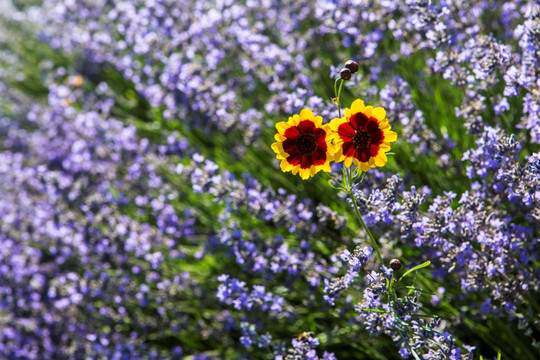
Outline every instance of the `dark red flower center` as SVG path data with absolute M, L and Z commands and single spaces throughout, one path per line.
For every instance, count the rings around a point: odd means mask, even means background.
M 371 136 L 369 132 L 365 130 L 359 130 L 361 131 L 357 131 L 353 138 L 353 142 L 356 149 L 360 149 L 367 148 L 369 145 L 371 140 Z
M 313 134 L 301 134 L 297 137 L 296 142 L 296 146 L 299 152 L 303 155 L 310 155 L 314 152 L 317 147 L 317 142 Z
M 377 119 L 373 117 L 368 117 L 362 112 L 351 115 L 349 122 L 342 123 L 338 128 L 338 133 L 343 142 L 342 150 L 345 157 L 354 157 L 362 162 L 368 162 L 372 157 L 376 157 L 379 153 L 380 147 L 384 140 L 384 132 L 379 128 L 379 124 Z
M 283 142 L 283 149 L 289 155 L 286 160 L 290 164 L 294 166 L 300 165 L 301 169 L 308 169 L 313 165 L 319 166 L 325 164 L 327 158 L 326 151 L 327 153 L 326 133 L 323 128 L 317 128 L 312 120 L 301 120 L 297 126 L 292 126 L 287 129 L 284 134 L 286 138 Z

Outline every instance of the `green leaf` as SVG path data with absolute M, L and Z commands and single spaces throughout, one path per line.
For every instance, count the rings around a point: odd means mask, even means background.
M 373 309 L 363 308 L 362 311 L 370 312 L 381 313 L 387 313 L 386 311 L 377 309 Z
M 424 263 L 419 265 L 418 265 L 404 273 L 399 279 L 398 281 L 400 281 L 408 275 L 413 272 L 417 270 L 421 269 L 430 265 L 431 263 L 431 261 L 429 260 Z

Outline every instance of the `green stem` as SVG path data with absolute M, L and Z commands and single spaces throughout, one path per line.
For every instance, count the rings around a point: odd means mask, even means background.
M 336 79 L 334 83 L 334 91 L 336 102 L 338 109 L 339 118 L 341 118 L 341 113 L 340 96 L 344 80 L 340 77 Z M 340 79 L 341 81 L 339 89 L 338 91 L 337 87 L 337 83 Z
M 362 217 L 357 204 L 353 191 L 353 179 L 350 179 L 351 175 L 349 171 L 345 171 L 345 175 L 346 174 L 349 181 L 349 186 L 347 190 L 352 201 L 354 209 L 360 224 L 365 230 L 369 237 L 373 247 L 377 253 L 378 259 L 381 265 L 384 265 L 384 261 L 378 245 L 374 237 L 365 223 Z
M 341 81 L 337 96 L 338 100 L 338 110 L 339 118 L 341 118 L 341 104 L 340 100 L 341 92 L 344 81 L 342 78 L 342 81 Z
M 335 178 L 333 176 L 326 172 L 323 173 L 330 178 L 333 181 L 337 184 L 340 186 L 335 188 L 346 191 L 348 190 Z
M 389 282 L 388 291 L 388 303 L 390 303 L 390 300 L 394 298 L 396 298 L 398 297 L 393 295 L 395 295 L 394 292 L 395 291 L 393 288 L 394 276 L 394 272 L 392 272 L 391 278 Z
M 362 311 L 378 313 L 381 313 L 386 314 L 387 312 L 383 310 L 375 309 L 363 308 Z
M 358 219 L 361 225 L 367 233 L 371 241 L 372 245 L 376 252 L 380 263 L 384 266 L 384 263 L 382 255 L 375 239 L 368 228 L 363 219 L 358 208 L 353 192 L 353 178 L 351 169 L 343 167 L 343 177 L 345 182 L 346 182 L 345 186 L 342 185 L 349 194 L 353 203 L 354 208 Z M 341 77 L 335 80 L 334 85 L 334 89 L 338 110 L 339 118 L 341 118 L 341 112 L 340 97 L 344 81 Z M 337 82 L 341 79 L 341 81 L 338 91 L 337 87 Z

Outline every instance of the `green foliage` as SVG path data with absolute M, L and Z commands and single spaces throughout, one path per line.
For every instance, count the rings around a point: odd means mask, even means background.
M 342 245 L 334 239 L 344 239 L 359 231 L 349 205 L 340 199 L 326 177 L 321 176 L 305 181 L 289 174 L 281 173 L 270 148 L 275 132 L 273 128 L 264 128 L 261 137 L 241 154 L 226 151 L 243 138 L 239 130 L 226 134 L 215 132 L 190 131 L 180 122 L 163 119 L 162 109 L 152 107 L 136 93 L 134 86 L 108 64 L 92 64 L 97 70 L 84 86 L 91 92 L 101 80 L 106 82 L 114 92 L 116 101 L 112 113 L 119 119 L 135 126 L 140 136 L 154 143 L 164 142 L 162 133 L 175 130 L 205 157 L 213 159 L 220 167 L 238 176 L 244 173 L 252 174 L 265 186 L 284 189 L 303 198 L 310 198 L 316 203 L 323 203 L 348 217 L 349 229 L 325 232 L 309 239 L 314 250 L 329 258 Z M 425 114 L 426 122 L 439 138 L 448 134 L 458 145 L 452 150 L 451 159 L 460 159 L 464 151 L 472 147 L 473 139 L 463 128 L 463 119 L 455 117 L 455 107 L 460 104 L 464 93 L 439 76 L 426 72 L 425 58 L 428 54 L 416 54 L 398 61 L 395 72 L 410 84 L 413 104 Z M 314 332 L 328 351 L 337 351 L 344 356 L 362 354 L 364 359 L 391 359 L 396 358 L 394 343 L 388 338 L 371 339 L 361 328 L 348 326 L 349 320 L 333 309 L 322 306 L 315 309 L 299 306 L 301 323 L 290 323 L 286 320 L 276 321 L 276 333 L 286 338 L 308 329 Z M 47 95 L 47 84 L 40 71 L 46 59 L 53 62 L 53 66 L 80 69 L 83 73 L 85 65 L 80 59 L 67 55 L 33 39 L 24 29 L 10 27 L 10 35 L 18 40 L 0 44 L 0 50 L 8 50 L 18 57 L 20 75 L 9 79 L 12 86 L 40 101 L 44 101 Z M 386 169 L 389 173 L 401 173 L 417 186 L 426 185 L 438 193 L 449 190 L 460 193 L 466 188 L 464 169 L 460 161 L 454 160 L 450 169 L 441 169 L 433 156 L 416 153 L 414 145 L 398 139 Z M 200 250 L 196 236 L 189 242 L 182 244 L 182 250 L 191 255 L 186 259 L 167 260 L 162 271 L 172 273 L 188 272 L 207 292 L 214 292 L 218 285 L 217 276 L 239 266 L 223 253 L 205 257 L 201 262 L 193 256 Z M 472 319 L 463 319 L 465 325 L 460 329 L 465 333 L 477 334 L 484 346 L 481 350 L 489 353 L 501 348 L 496 358 L 512 358 L 512 350 L 519 357 L 534 358 L 527 350 L 520 351 L 519 339 L 503 339 L 505 324 L 501 321 L 476 322 Z M 187 204 L 197 204 L 195 217 L 201 228 L 215 229 L 215 222 L 224 205 L 214 202 L 207 194 L 195 194 L 189 189 L 184 189 L 181 178 L 161 168 L 162 176 L 181 190 L 182 197 L 173 205 L 180 214 Z M 187 353 L 204 350 L 200 343 L 210 342 L 217 350 L 207 353 L 230 358 L 237 356 L 217 339 L 209 339 L 189 329 L 183 329 L 179 334 L 169 333 L 148 336 L 148 341 L 165 346 L 180 339 Z M 421 292 L 429 304 L 429 296 L 436 294 L 438 283 L 424 270 L 418 277 L 416 271 L 431 265 L 429 260 L 402 273 L 394 287 L 395 292 Z M 262 237 L 284 235 L 291 246 L 298 244 L 300 240 L 266 222 L 254 219 L 248 211 L 235 213 L 235 221 L 247 232 L 257 229 Z M 195 294 L 181 294 L 177 304 L 190 313 L 193 323 L 211 321 L 211 312 L 221 308 L 217 301 L 211 304 L 198 304 Z M 326 70 L 314 69 L 319 75 L 315 75 L 314 89 L 318 95 L 329 101 L 333 95 L 332 82 Z M 291 305 L 304 304 L 306 289 L 301 286 L 289 293 L 279 286 L 282 279 L 278 277 L 271 282 L 276 294 L 284 297 Z M 442 318 L 460 317 L 460 311 L 449 304 L 451 298 L 446 298 L 438 307 L 427 305 L 425 311 L 436 312 Z M 255 96 L 242 95 L 246 107 L 261 107 L 269 97 L 269 92 L 258 86 Z M 519 117 L 519 104 L 512 104 L 510 113 L 505 115 L 507 131 L 513 129 Z M 152 214 L 137 214 L 128 204 L 121 209 L 124 213 L 143 222 L 152 222 Z M 346 88 L 343 95 L 343 103 L 348 104 L 362 93 L 362 88 Z M 137 326 L 127 319 L 122 325 L 110 330 L 127 334 Z M 158 316 L 155 309 L 136 310 L 136 304 L 133 309 L 141 316 Z M 400 248 L 405 258 L 415 257 L 416 249 Z M 338 62 L 331 53 L 321 55 L 327 65 Z M 230 343 L 238 334 L 233 333 L 223 342 Z M 246 276 L 243 280 L 253 286 L 253 280 Z M 414 279 L 409 283 L 400 284 L 406 277 L 408 282 L 414 273 Z M 274 124 L 283 118 L 267 118 Z M 381 46 L 392 47 L 396 44 L 388 43 Z M 395 129 L 399 133 L 400 126 L 396 124 Z M 487 110 L 485 117 L 493 115 Z M 263 358 L 264 351 L 258 354 Z

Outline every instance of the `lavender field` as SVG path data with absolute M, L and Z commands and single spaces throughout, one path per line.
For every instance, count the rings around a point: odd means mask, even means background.
M 540 359 L 540 5 L 539 1 L 453 0 L 295 0 L 0 0 L 0 360 L 31 359 L 274 359 L 278 360 L 423 359 Z

